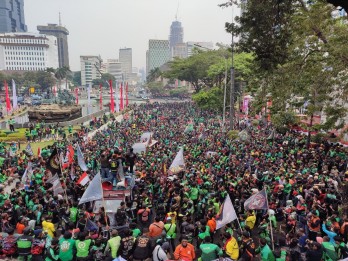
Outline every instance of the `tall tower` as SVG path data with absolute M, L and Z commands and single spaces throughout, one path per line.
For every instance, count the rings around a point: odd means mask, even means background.
M 121 64 L 124 80 L 129 80 L 130 77 L 132 72 L 132 48 L 122 48 L 120 49 L 119 50 L 119 61 Z
M 68 38 L 69 32 L 66 28 L 61 25 L 61 20 L 59 17 L 60 23 L 59 25 L 55 24 L 49 24 L 46 26 L 41 25 L 37 26 L 37 30 L 42 34 L 51 35 L 57 37 L 58 52 L 59 62 L 59 67 L 63 67 L 64 66 L 69 67 L 69 59 L 68 42 Z
M 170 42 L 170 48 L 172 51 L 174 47 L 178 44 L 179 44 L 183 43 L 183 39 L 184 35 L 182 24 L 177 20 L 176 20 L 172 22 L 170 29 L 169 44 Z
M 24 0 L 0 0 L 0 33 L 13 32 L 26 32 L 27 30 L 27 26 L 25 25 L 24 10 Z

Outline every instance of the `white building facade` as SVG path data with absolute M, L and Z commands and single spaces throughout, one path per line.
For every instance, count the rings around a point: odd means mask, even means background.
M 147 75 L 148 75 L 150 71 L 156 68 L 161 66 L 171 60 L 171 52 L 168 40 L 160 40 L 150 39 L 149 42 L 149 47 L 147 55 Z
M 81 85 L 86 87 L 90 84 L 92 84 L 93 79 L 97 79 L 101 78 L 100 69 L 102 64 L 102 60 L 100 56 L 91 56 L 87 55 L 85 56 L 80 56 L 81 72 Z
M 199 42 L 189 41 L 191 42 L 187 42 L 187 57 L 188 57 L 192 56 L 193 52 L 193 49 L 199 49 L 204 51 L 209 50 L 210 50 L 214 49 L 214 45 L 213 42 Z
M 122 81 L 123 71 L 122 64 L 116 59 L 108 59 L 106 65 L 105 63 L 106 71 L 106 72 L 114 76 L 116 80 L 121 81 Z
M 132 71 L 132 48 L 123 48 L 119 49 L 119 62 L 121 63 L 124 80 L 128 80 Z
M 25 33 L 4 33 L 0 35 L 0 70 L 13 71 L 43 71 L 50 67 L 55 68 L 59 67 L 58 56 L 57 37 L 39 34 Z

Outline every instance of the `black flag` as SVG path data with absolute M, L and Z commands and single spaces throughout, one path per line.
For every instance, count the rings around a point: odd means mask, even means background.
M 49 158 L 47 163 L 46 166 L 51 172 L 53 175 L 56 174 L 61 174 L 61 170 L 57 148 L 55 148 L 52 152 L 50 157 Z

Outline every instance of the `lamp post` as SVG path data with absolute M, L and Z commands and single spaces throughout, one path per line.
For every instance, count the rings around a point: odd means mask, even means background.
M 226 106 L 226 99 L 227 81 L 227 73 L 228 61 L 226 57 L 224 57 L 225 61 L 225 73 L 224 90 L 223 108 L 222 123 L 222 128 L 223 132 L 225 128 L 225 124 Z M 205 47 L 198 44 L 194 44 L 194 46 L 204 49 L 208 50 L 212 50 L 209 48 Z
M 234 128 L 234 116 L 235 112 L 234 107 L 234 101 L 235 97 L 234 92 L 234 80 L 235 76 L 234 63 L 234 36 L 232 31 L 231 33 L 231 37 L 232 35 L 231 42 L 231 57 L 232 63 L 231 72 L 231 76 L 230 95 L 230 130 L 233 130 Z M 232 11 L 232 21 L 231 26 L 233 26 L 233 4 L 231 5 Z M 233 28 L 232 29 L 233 31 Z

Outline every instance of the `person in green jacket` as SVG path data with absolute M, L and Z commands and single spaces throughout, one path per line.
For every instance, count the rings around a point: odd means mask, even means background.
M 204 238 L 204 242 L 200 245 L 200 250 L 201 248 L 202 254 L 200 260 L 203 261 L 208 261 L 217 259 L 223 255 L 223 252 L 219 246 L 215 244 L 211 243 L 212 240 L 210 236 L 208 236 Z
M 267 244 L 267 240 L 263 238 L 259 239 L 260 245 L 256 250 L 256 254 L 260 253 L 261 259 L 261 261 L 275 261 L 275 258 L 273 253 L 271 249 Z
M 57 238 L 53 238 L 55 239 L 52 239 L 51 244 L 49 248 L 46 252 L 46 256 L 45 261 L 55 261 L 59 260 L 59 254 L 58 256 L 59 248 L 59 244 L 58 246 L 59 240 Z
M 72 239 L 72 233 L 68 231 L 67 230 L 64 234 L 64 237 L 60 239 L 59 244 L 59 259 L 62 261 L 69 261 L 73 260 L 75 251 L 76 249 L 75 244 L 75 240 Z
M 93 243 L 91 239 L 86 239 L 87 233 L 83 231 L 79 233 L 78 240 L 76 240 L 75 244 L 77 252 L 76 255 L 78 261 L 80 260 L 84 260 L 88 259 L 89 253 L 89 251 Z
M 77 202 L 74 202 L 72 207 L 70 209 L 70 216 L 69 216 L 71 223 L 72 221 L 75 225 L 76 223 L 79 211 L 78 210 L 77 206 L 78 206 Z
M 109 249 L 111 253 L 111 256 L 114 260 L 117 256 L 117 253 L 121 244 L 121 238 L 118 234 L 118 231 L 114 229 L 111 234 L 111 238 L 112 239 L 108 240 L 107 245 L 105 249 L 104 254 L 105 256 L 108 255 Z

